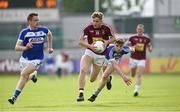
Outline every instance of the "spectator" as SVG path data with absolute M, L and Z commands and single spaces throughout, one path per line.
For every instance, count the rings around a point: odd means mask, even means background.
M 49 76 L 51 77 L 54 76 L 54 69 L 55 71 L 54 66 L 54 62 L 55 64 L 53 56 L 50 54 L 48 54 L 45 60 L 46 64 L 45 63 L 45 67 Z
M 57 73 L 59 77 L 67 75 L 71 73 L 73 69 L 73 65 L 68 54 L 63 50 L 60 52 L 61 53 L 57 55 L 56 58 L 56 67 Z

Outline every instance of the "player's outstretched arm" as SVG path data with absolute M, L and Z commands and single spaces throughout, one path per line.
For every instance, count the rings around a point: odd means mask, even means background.
M 23 46 L 21 41 L 17 41 L 15 46 L 15 50 L 18 51 L 24 51 L 29 49 L 32 48 L 33 44 L 32 46 L 32 42 L 30 42 L 25 46 Z
M 110 61 L 114 69 L 117 73 L 117 74 L 121 76 L 123 80 L 128 86 L 131 85 L 131 81 L 130 78 L 129 78 L 125 75 L 124 74 L 120 69 L 118 65 L 115 60 L 112 60 Z
M 52 53 L 54 51 L 52 47 L 52 39 L 53 37 L 51 31 L 49 31 L 48 34 L 48 53 Z

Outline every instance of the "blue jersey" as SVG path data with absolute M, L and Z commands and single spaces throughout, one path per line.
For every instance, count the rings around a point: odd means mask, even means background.
M 18 38 L 18 41 L 21 41 L 24 46 L 28 45 L 26 44 L 29 43 L 31 41 L 33 43 L 33 47 L 32 48 L 22 52 L 22 57 L 24 57 L 26 59 L 31 60 L 38 59 L 42 60 L 44 57 L 43 48 L 45 39 L 49 31 L 49 29 L 48 28 L 43 26 L 39 26 L 37 29 L 33 30 L 30 29 L 30 27 L 28 27 L 24 29 L 20 32 L 20 34 Z
M 107 60 L 114 59 L 117 61 L 120 61 L 121 57 L 125 54 L 128 54 L 130 52 L 130 48 L 127 46 L 123 46 L 120 52 L 117 53 L 115 50 L 114 45 L 109 45 L 107 49 L 106 56 L 106 58 Z

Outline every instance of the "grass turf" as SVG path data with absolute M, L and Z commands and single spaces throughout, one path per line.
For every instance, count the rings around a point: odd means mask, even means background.
M 15 112 L 13 111 L 22 112 L 42 112 L 46 111 L 79 112 L 110 112 L 114 111 L 118 112 L 122 111 L 126 112 L 143 111 L 149 112 L 153 111 L 157 111 L 157 112 L 161 111 L 165 112 L 166 111 L 172 112 L 173 111 L 180 111 L 180 74 L 151 74 L 143 76 L 143 83 L 140 89 L 140 95 L 137 97 L 133 97 L 134 80 L 132 77 L 132 85 L 129 87 L 125 85 L 119 76 L 114 76 L 112 83 L 113 85 L 112 90 L 108 91 L 105 87 L 94 103 L 87 101 L 98 85 L 98 80 L 94 83 L 89 83 L 89 77 L 87 77 L 85 92 L 85 102 L 75 102 L 78 95 L 78 76 L 76 75 L 60 78 L 56 78 L 50 79 L 46 76 L 42 76 L 42 75 L 38 77 L 38 82 L 34 84 L 32 81 L 29 81 L 18 99 L 14 105 L 9 104 L 7 100 L 13 93 L 19 77 L 18 75 L 0 75 L 0 112 Z

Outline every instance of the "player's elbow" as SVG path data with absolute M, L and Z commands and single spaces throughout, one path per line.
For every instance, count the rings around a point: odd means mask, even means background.
M 83 44 L 83 42 L 81 41 L 79 41 L 79 45 L 82 46 Z
M 17 45 L 15 47 L 15 51 L 21 51 L 20 47 Z
M 152 52 L 153 50 L 153 48 L 151 47 L 149 47 L 149 52 Z
M 18 51 L 18 46 L 16 44 L 15 48 L 15 51 Z
M 83 37 L 81 36 L 79 40 L 79 45 L 83 45 L 84 41 Z
M 48 35 L 48 39 L 51 40 L 53 39 L 52 33 L 51 35 Z

